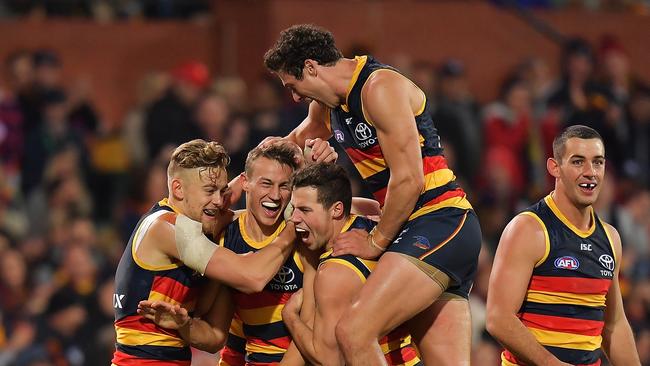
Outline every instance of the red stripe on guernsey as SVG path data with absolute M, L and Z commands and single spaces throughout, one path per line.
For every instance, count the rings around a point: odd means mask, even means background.
M 184 361 L 174 360 L 163 360 L 143 359 L 135 357 L 119 351 L 116 351 L 113 358 L 111 362 L 116 365 L 121 366 L 133 366 L 146 365 L 153 366 L 191 366 L 191 360 Z
M 425 175 L 432 172 L 442 169 L 448 168 L 446 160 L 441 154 L 437 156 L 427 156 L 423 157 L 423 171 Z
M 525 313 L 519 317 L 525 326 L 538 329 L 545 330 L 590 336 L 597 336 L 601 335 L 603 329 L 604 323 L 603 321 L 588 320 L 545 315 Z
M 238 292 L 234 294 L 234 299 L 239 308 L 244 309 L 253 309 L 270 306 L 284 305 L 287 302 L 293 293 L 285 292 L 265 292 L 250 294 L 246 294 Z
M 504 350 L 503 353 L 504 358 L 509 362 L 514 364 L 519 365 L 525 366 L 526 364 L 522 362 L 519 362 L 511 352 L 507 350 Z
M 594 363 L 588 364 L 581 364 L 575 366 L 599 366 L 601 365 L 601 361 L 600 359 L 598 360 Z
M 566 292 L 578 294 L 607 294 L 611 281 L 610 279 L 595 279 L 571 277 L 533 276 L 530 283 L 530 290 L 557 292 Z
M 407 363 L 411 361 L 417 357 L 417 354 L 414 348 L 410 346 L 402 348 L 392 351 L 385 355 L 386 360 L 389 365 L 402 365 Z
M 168 277 L 159 276 L 155 276 L 152 285 L 151 290 L 165 295 L 173 299 L 182 304 L 187 302 L 192 299 L 188 296 L 194 296 L 196 292 L 196 289 L 192 289 L 173 279 Z
M 268 344 L 272 345 L 279 348 L 288 349 L 291 342 L 291 336 L 286 336 L 284 337 L 280 337 L 266 340 L 258 338 L 249 337 L 247 340 L 248 343 L 256 345 L 260 347 L 263 347 Z
M 179 333 L 175 330 L 170 330 L 159 327 L 153 322 L 139 315 L 134 315 L 125 317 L 114 323 L 118 327 L 130 329 L 139 331 L 164 334 L 175 337 L 180 338 Z
M 225 346 L 221 352 L 221 360 L 230 366 L 245 366 L 245 357 L 242 353 L 235 351 L 232 347 Z
M 383 158 L 383 154 L 381 150 L 380 145 L 377 145 L 367 150 L 361 150 L 353 148 L 346 148 L 345 150 L 350 159 L 353 163 L 357 163 L 368 159 Z
M 387 187 L 374 192 L 373 195 L 375 198 L 380 204 L 381 205 L 383 205 L 385 201 L 385 197 L 387 192 Z
M 434 205 L 443 201 L 451 198 L 465 196 L 465 192 L 462 188 L 458 188 L 453 190 L 447 191 L 433 199 L 424 204 L 423 207 Z

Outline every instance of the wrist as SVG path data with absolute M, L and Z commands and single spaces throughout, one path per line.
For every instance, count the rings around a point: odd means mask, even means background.
M 383 249 L 384 250 L 392 243 L 392 239 L 383 234 L 379 229 L 377 225 L 370 231 L 369 236 L 369 240 L 371 241 L 371 245 L 379 247 Z
M 179 327 L 179 331 L 182 332 L 187 332 L 189 333 L 192 323 L 192 317 L 189 317 L 187 321 L 182 325 Z
M 367 239 L 368 245 L 372 248 L 376 249 L 383 253 L 386 249 L 385 247 L 381 246 L 375 242 L 374 235 L 374 234 L 372 231 L 368 234 Z

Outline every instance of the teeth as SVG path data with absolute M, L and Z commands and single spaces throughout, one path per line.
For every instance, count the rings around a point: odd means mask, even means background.
M 302 228 L 297 227 L 294 229 L 298 232 L 302 233 L 306 233 L 307 231 L 306 229 L 302 229 Z
M 206 215 L 211 216 L 215 216 L 217 214 L 217 210 L 215 209 L 204 209 L 203 211 Z
M 262 202 L 262 206 L 269 209 L 277 209 L 279 206 L 279 204 L 271 202 Z
M 595 188 L 596 184 L 594 183 L 583 183 L 578 185 L 583 188 L 591 189 Z

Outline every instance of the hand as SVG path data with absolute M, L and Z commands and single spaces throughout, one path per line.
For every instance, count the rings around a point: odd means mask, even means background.
M 288 302 L 284 306 L 282 313 L 283 317 L 299 316 L 303 301 L 303 290 L 301 289 L 294 293 L 291 297 Z
M 152 321 L 157 325 L 163 328 L 178 330 L 188 325 L 191 319 L 186 309 L 176 305 L 161 301 L 151 301 L 145 300 L 139 302 L 137 312 L 140 315 Z
M 305 158 L 308 163 L 318 162 L 333 163 L 337 161 L 338 155 L 334 149 L 327 140 L 322 140 L 320 137 L 315 139 L 307 139 L 305 142 Z M 309 147 L 312 151 L 307 151 Z
M 295 224 L 291 221 L 287 220 L 288 221 L 285 221 L 286 225 L 282 231 L 280 232 L 279 237 L 280 237 L 284 240 L 295 242 L 297 238 L 295 228 Z
M 36 330 L 32 324 L 28 322 L 24 321 L 19 321 L 16 325 L 11 335 L 7 341 L 7 345 L 6 346 L 8 350 L 19 351 L 23 350 L 32 343 L 34 339 L 36 334 Z
M 383 252 L 369 244 L 368 232 L 361 229 L 352 229 L 337 236 L 334 242 L 333 251 L 333 256 L 338 256 L 346 254 L 350 254 L 360 258 L 371 260 L 378 258 Z

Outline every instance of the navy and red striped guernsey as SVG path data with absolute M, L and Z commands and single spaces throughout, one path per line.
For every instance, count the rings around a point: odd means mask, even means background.
M 150 266 L 137 259 L 136 250 L 154 220 L 165 220 L 173 224 L 177 214 L 165 198 L 156 204 L 149 212 L 140 219 L 126 247 L 118 266 L 115 278 L 115 293 L 113 299 L 115 314 L 115 328 L 117 336 L 116 349 L 112 361 L 112 365 L 123 366 L 148 365 L 165 366 L 189 366 L 191 362 L 191 352 L 188 344 L 182 339 L 177 331 L 162 328 L 136 313 L 138 304 L 142 300 L 160 300 L 180 305 L 192 312 L 196 303 L 197 287 L 203 278 L 194 271 L 180 262 L 158 267 Z
M 295 292 L 303 287 L 303 266 L 296 251 L 292 256 L 285 262 L 276 275 L 260 293 L 247 294 L 233 289 L 233 300 L 235 307 L 235 315 L 231 327 L 228 342 L 222 351 L 222 365 L 241 365 L 241 359 L 236 357 L 242 353 L 241 344 L 242 334 L 245 339 L 245 364 L 258 366 L 271 365 L 277 365 L 282 359 L 292 340 L 291 336 L 282 319 L 281 313 L 284 305 Z M 284 221 L 279 225 L 276 231 L 262 242 L 257 242 L 248 236 L 245 229 L 245 223 L 248 212 L 243 212 L 233 223 L 229 224 L 220 237 L 219 244 L 239 254 L 253 252 L 263 248 L 272 242 L 279 234 L 285 226 Z
M 351 81 L 345 104 L 330 110 L 327 126 L 337 141 L 344 149 L 367 186 L 383 207 L 385 199 L 390 173 L 378 140 L 376 130 L 371 120 L 366 116 L 361 97 L 362 88 L 370 76 L 376 72 L 397 72 L 393 67 L 379 63 L 370 56 L 356 56 L 357 66 Z M 426 96 L 423 92 L 423 103 L 419 111 L 414 114 L 419 138 L 425 183 L 425 187 L 418 200 L 409 220 L 444 207 L 453 207 L 470 210 L 471 206 L 464 191 L 455 181 L 455 176 L 452 170 L 448 167 L 438 135 L 426 103 Z M 403 121 L 395 121 L 395 123 L 406 123 Z
M 610 237 L 604 225 L 592 210 L 592 225 L 588 231 L 581 231 L 570 222 L 560 211 L 550 195 L 521 213 L 535 218 L 543 227 L 546 237 L 546 247 L 545 256 L 536 264 L 522 305 L 518 315 L 522 322 L 543 346 L 560 360 L 575 365 L 596 366 L 601 364 L 601 348 L 606 296 L 610 287 L 617 261 Z M 502 366 L 523 365 L 510 351 L 506 350 L 502 354 Z
M 418 356 L 415 348 L 412 343 L 411 337 L 408 331 L 404 326 L 400 326 L 379 340 L 379 343 L 388 365 L 419 366 L 423 365 Z M 353 270 L 358 275 L 360 282 L 365 283 L 377 263 L 376 261 L 362 259 L 348 254 L 336 257 L 332 256 L 332 251 L 331 249 L 320 256 L 319 266 L 327 263 L 341 265 Z M 369 232 L 375 226 L 375 222 L 366 218 L 352 214 L 340 232 L 345 232 L 352 229 L 362 229 Z

